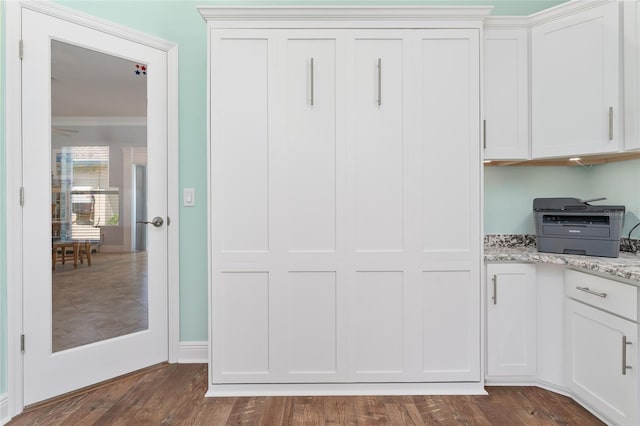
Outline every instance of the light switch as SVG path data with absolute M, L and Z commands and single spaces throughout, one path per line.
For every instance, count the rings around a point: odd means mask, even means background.
M 191 207 L 195 206 L 195 189 L 193 188 L 184 188 L 183 191 L 183 205 L 186 207 Z

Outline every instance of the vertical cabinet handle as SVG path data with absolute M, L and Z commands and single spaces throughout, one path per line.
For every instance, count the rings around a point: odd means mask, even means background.
M 381 107 L 382 99 L 382 92 L 381 94 L 382 86 L 382 81 L 381 83 L 382 74 L 381 76 L 382 70 L 382 63 L 381 58 L 378 58 L 377 63 L 378 82 L 377 87 L 377 105 Z
M 493 304 L 496 305 L 497 303 L 497 276 L 495 273 L 492 278 L 493 286 L 493 297 L 492 295 Z
M 633 343 L 627 341 L 627 337 L 623 335 L 622 338 L 622 375 L 626 375 L 627 370 L 632 368 L 631 366 L 627 366 L 627 346 L 632 344 Z
M 608 140 L 611 141 L 613 140 L 613 107 L 609 107 L 608 114 Z
M 310 106 L 314 106 L 314 57 L 310 58 Z
M 484 119 L 483 122 L 483 149 L 485 149 L 486 151 L 487 146 L 486 131 L 487 133 L 486 126 L 486 119 Z

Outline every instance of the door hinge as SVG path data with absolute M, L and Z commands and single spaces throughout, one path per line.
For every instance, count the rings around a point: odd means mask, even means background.
M 24 353 L 25 351 L 25 335 L 23 334 L 21 334 L 20 339 L 20 344 L 21 352 Z
M 23 60 L 24 52 L 24 43 L 22 39 L 19 42 L 19 59 L 22 60 Z
M 20 191 L 19 198 L 20 206 L 24 206 L 24 187 L 20 187 Z

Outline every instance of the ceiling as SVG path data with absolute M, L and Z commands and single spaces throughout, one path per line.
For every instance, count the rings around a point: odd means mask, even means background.
M 147 76 L 139 67 L 143 65 L 129 60 L 58 41 L 52 41 L 51 64 L 52 116 L 56 118 L 63 117 L 146 117 L 146 90 Z

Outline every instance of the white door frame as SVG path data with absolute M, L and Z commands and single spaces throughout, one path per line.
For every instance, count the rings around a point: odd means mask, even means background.
M 19 202 L 22 179 L 22 136 L 21 61 L 19 57 L 19 44 L 22 32 L 21 17 L 23 8 L 32 10 L 167 52 L 168 132 L 168 185 L 167 192 L 168 208 L 167 215 L 171 220 L 172 225 L 168 227 L 168 314 L 168 362 L 178 362 L 179 344 L 179 236 L 178 125 L 178 48 L 177 44 L 55 4 L 47 2 L 23 1 L 23 2 L 5 2 L 6 45 L 5 52 L 5 81 L 6 85 L 5 122 L 6 167 L 7 245 L 7 305 L 8 405 L 10 418 L 22 412 L 24 407 L 23 394 L 23 358 L 20 345 L 20 338 L 23 328 L 22 270 L 23 266 L 22 245 L 22 214 Z M 28 55 L 28 45 L 24 52 Z M 28 203 L 28 193 L 24 200 Z

